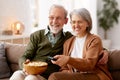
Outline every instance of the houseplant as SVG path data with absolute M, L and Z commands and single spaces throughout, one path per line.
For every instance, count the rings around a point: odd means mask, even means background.
M 110 41 L 107 37 L 107 31 L 113 27 L 115 23 L 118 23 L 118 19 L 120 14 L 120 10 L 118 8 L 118 2 L 117 4 L 116 0 L 101 0 L 103 1 L 103 5 L 102 9 L 98 11 L 98 23 L 99 27 L 101 27 L 104 31 L 104 39 L 102 40 L 103 44 L 103 48 L 104 46 L 107 50 L 108 49 L 110 48 L 111 40 Z
M 114 26 L 115 23 L 118 23 L 118 19 L 120 14 L 120 10 L 118 8 L 118 2 L 117 4 L 116 0 L 102 0 L 103 2 L 103 8 L 102 9 L 98 11 L 98 21 L 99 27 L 103 28 L 104 32 L 104 39 L 107 39 L 107 32 L 110 28 Z

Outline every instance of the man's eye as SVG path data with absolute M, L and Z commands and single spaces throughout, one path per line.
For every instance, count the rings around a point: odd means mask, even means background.
M 63 19 L 60 17 L 55 18 L 58 20 L 59 20 Z
M 50 20 L 55 20 L 53 19 L 58 20 L 62 20 L 62 18 L 60 17 L 49 17 Z
M 55 18 L 53 17 L 49 17 L 49 19 L 53 20 Z

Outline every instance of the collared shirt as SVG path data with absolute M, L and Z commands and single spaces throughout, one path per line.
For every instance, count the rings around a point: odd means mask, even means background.
M 62 33 L 65 35 L 62 29 L 58 34 L 57 33 L 55 37 L 51 31 L 50 30 L 48 26 L 45 30 L 45 34 L 43 34 L 47 36 L 49 40 L 52 45 L 53 48 L 55 44 L 57 42 L 61 36 Z

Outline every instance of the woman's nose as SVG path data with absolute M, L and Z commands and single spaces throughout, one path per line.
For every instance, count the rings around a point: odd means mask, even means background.
M 76 27 L 80 26 L 79 25 L 79 23 L 77 22 L 73 25 Z

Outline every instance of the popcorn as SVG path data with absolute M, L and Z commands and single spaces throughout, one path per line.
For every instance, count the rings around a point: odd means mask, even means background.
M 30 62 L 26 65 L 31 66 L 46 66 L 47 64 L 48 63 L 37 61 L 35 62 Z

